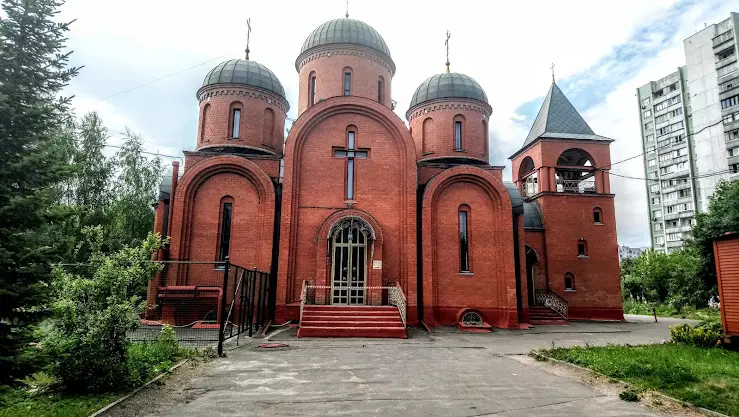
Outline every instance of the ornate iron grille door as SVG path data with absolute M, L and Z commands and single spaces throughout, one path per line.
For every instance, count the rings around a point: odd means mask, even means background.
M 350 221 L 337 230 L 333 235 L 332 242 L 332 304 L 365 304 L 365 296 L 367 255 L 367 239 L 360 225 Z

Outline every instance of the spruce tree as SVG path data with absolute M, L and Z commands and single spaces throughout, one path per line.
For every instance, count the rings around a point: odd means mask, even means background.
M 47 290 L 51 274 L 49 266 L 54 249 L 41 234 L 52 219 L 52 207 L 57 196 L 57 186 L 67 173 L 64 153 L 57 144 L 55 137 L 65 125 L 70 98 L 60 97 L 61 91 L 79 70 L 68 65 L 69 54 L 64 49 L 69 23 L 59 23 L 54 20 L 63 2 L 58 0 L 2 0 L 4 17 L 0 18 L 0 383 L 11 382 L 27 370 L 19 355 L 29 344 L 33 327 L 44 314 Z

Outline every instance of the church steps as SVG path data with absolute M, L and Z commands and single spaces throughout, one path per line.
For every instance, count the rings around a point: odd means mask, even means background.
M 397 322 L 393 321 L 359 321 L 352 317 L 352 321 L 345 320 L 341 321 L 329 321 L 307 320 L 300 324 L 305 327 L 396 327 L 403 328 L 402 321 L 398 320 Z
M 298 329 L 298 337 L 356 337 L 379 338 L 407 338 L 406 330 L 402 327 L 324 327 L 302 326 Z
M 564 318 L 556 312 L 548 307 L 540 306 L 530 306 L 529 309 L 529 320 L 532 325 L 568 325 L 568 320 Z
M 406 331 L 397 308 L 393 306 L 304 306 L 300 326 L 298 330 L 298 337 L 362 337 L 395 338 L 407 338 Z

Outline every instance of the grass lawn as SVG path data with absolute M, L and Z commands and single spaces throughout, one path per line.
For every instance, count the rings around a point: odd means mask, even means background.
M 665 305 L 660 305 L 654 306 L 631 300 L 623 302 L 624 314 L 647 315 L 653 315 L 652 308 L 656 308 L 658 317 L 672 317 L 705 321 L 721 321 L 720 310 L 711 308 L 697 309 L 689 307 L 685 307 L 679 311 L 671 306 Z
M 701 348 L 680 344 L 671 343 L 659 345 L 589 347 L 561 348 L 542 351 L 545 355 L 582 366 L 613 378 L 628 382 L 638 389 L 659 391 L 675 398 L 712 410 L 733 416 L 739 416 L 739 353 L 716 348 Z
M 34 416 L 39 417 L 77 417 L 87 416 L 123 395 L 121 394 L 109 394 L 81 396 L 69 396 L 52 393 L 35 393 L 22 389 L 5 388 L 0 390 L 0 417 Z

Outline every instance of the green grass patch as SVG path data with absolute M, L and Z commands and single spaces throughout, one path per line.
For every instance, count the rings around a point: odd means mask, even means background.
M 95 395 L 69 395 L 43 391 L 37 392 L 28 389 L 6 388 L 0 388 L 0 417 L 36 416 L 41 417 L 68 417 L 87 416 L 113 401 L 122 394 L 111 393 Z
M 671 343 L 661 345 L 589 347 L 559 348 L 541 352 L 554 358 L 589 368 L 606 376 L 630 383 L 637 390 L 654 390 L 699 406 L 733 416 L 739 416 L 739 353 L 715 348 L 702 348 L 681 344 Z
M 697 309 L 690 307 L 684 307 L 679 310 L 671 306 L 662 304 L 656 306 L 631 300 L 623 301 L 624 314 L 645 315 L 653 315 L 652 309 L 655 308 L 658 317 L 670 317 L 706 321 L 721 321 L 720 310 L 711 308 Z

